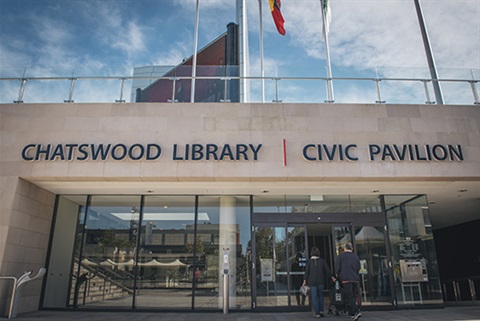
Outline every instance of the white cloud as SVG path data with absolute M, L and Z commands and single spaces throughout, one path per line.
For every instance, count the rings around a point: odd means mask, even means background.
M 9 36 L 2 36 L 2 42 L 0 46 L 0 62 L 2 62 L 2 75 L 5 68 L 16 68 L 20 67 L 22 69 L 27 66 L 30 66 L 33 60 L 31 54 L 25 50 L 29 45 L 28 41 Z
M 345 66 L 355 66 L 359 68 L 371 68 L 377 66 L 402 66 L 417 67 L 423 65 L 418 57 L 422 50 L 420 37 L 413 32 L 415 25 L 414 13 L 408 15 L 411 6 L 404 1 L 390 1 L 386 2 L 372 1 L 365 2 L 353 1 L 332 1 L 332 19 L 329 38 L 332 63 Z M 325 55 L 324 43 L 321 34 L 321 13 L 319 1 L 303 1 L 298 4 L 288 19 L 292 19 L 290 30 L 293 41 L 309 55 L 315 58 L 324 59 Z M 290 13 L 291 9 L 284 14 Z
M 145 40 L 145 36 L 146 30 L 136 21 L 135 17 L 128 15 L 128 18 L 123 18 L 122 11 L 129 9 L 120 2 L 104 1 L 90 1 L 86 2 L 81 2 L 82 14 L 87 24 L 92 27 L 95 37 L 100 40 L 105 44 L 110 46 L 115 49 L 120 49 L 129 56 L 142 52 L 146 49 Z
M 130 21 L 125 28 L 121 31 L 126 34 L 122 35 L 121 36 L 120 32 L 116 33 L 114 38 L 112 36 L 113 48 L 119 48 L 125 51 L 128 55 L 132 55 L 138 52 L 145 50 L 145 46 L 144 33 L 139 25 L 134 21 Z
M 236 0 L 207 0 L 209 1 L 199 0 L 199 48 L 207 44 L 219 36 L 227 30 L 227 24 L 231 22 L 236 22 Z M 193 44 L 193 37 L 196 13 L 196 0 L 174 0 L 174 2 L 179 8 L 185 12 L 184 16 L 186 21 L 191 27 L 190 31 Z
M 65 43 L 72 38 L 72 31 L 69 25 L 60 19 L 56 17 L 47 17 L 43 16 L 31 15 L 30 22 L 33 26 L 34 30 L 36 30 L 38 38 L 44 43 L 53 44 L 61 44 Z
M 476 0 L 458 0 L 454 1 L 422 1 L 423 9 L 436 61 L 439 68 L 480 68 L 480 1 Z
M 348 1 L 331 1 L 332 9 L 332 20 L 329 39 L 332 64 L 343 66 L 353 66 L 357 68 L 390 67 L 417 68 L 427 68 L 423 43 L 413 1 L 400 0 L 384 1 Z M 421 1 L 424 5 L 424 14 L 437 63 L 439 68 L 480 68 L 480 2 L 473 0 L 451 1 Z M 292 5 L 288 2 L 283 2 L 282 11 L 286 21 L 285 25 L 289 41 L 308 56 L 318 59 L 325 59 L 325 52 L 323 40 L 321 36 L 322 28 L 320 2 L 316 0 L 302 0 Z M 264 23 L 266 32 L 274 31 L 268 11 L 264 16 Z
M 29 32 L 24 34 L 2 32 L 2 43 L 0 47 L 0 59 L 3 66 L 15 71 L 20 78 L 24 66 L 29 67 L 27 74 L 35 76 L 108 75 L 130 75 L 135 65 L 176 65 L 193 53 L 193 33 L 196 0 L 170 0 L 158 3 L 131 1 L 90 1 L 50 2 L 49 10 L 42 11 L 26 10 L 20 13 L 12 11 L 10 21 L 26 21 L 25 28 L 17 22 L 12 30 Z M 335 77 L 343 71 L 343 76 L 372 76 L 376 67 L 381 77 L 429 77 L 425 53 L 414 6 L 412 0 L 367 1 L 349 0 L 332 0 L 332 23 L 330 27 L 330 48 Z M 321 32 L 320 0 L 291 0 L 282 2 L 282 11 L 285 18 L 286 36 L 280 36 L 273 23 L 267 0 L 262 0 L 265 62 L 265 75 L 270 76 L 313 76 L 325 76 L 325 50 Z M 480 67 L 480 0 L 421 0 L 440 77 L 471 78 L 470 69 L 475 69 L 474 73 L 478 78 Z M 200 20 L 199 49 L 226 31 L 226 25 L 235 20 L 235 0 L 200 0 Z M 259 28 L 258 0 L 247 0 L 250 44 L 250 75 L 259 76 L 258 32 Z M 405 85 L 401 89 L 382 81 L 382 93 L 387 97 L 408 97 L 410 91 L 414 92 L 415 100 L 424 101 L 423 84 Z M 360 101 L 364 90 L 338 81 L 334 84 L 338 103 L 345 97 Z M 446 86 L 444 92 L 459 98 L 456 89 L 468 96 L 466 100 L 471 100 L 468 84 L 462 84 L 458 90 L 456 86 Z M 304 89 L 293 82 L 278 82 L 283 95 L 290 89 L 297 93 Z M 147 6 L 160 9 L 159 18 L 143 17 Z M 29 83 L 26 95 L 41 94 L 41 90 Z M 258 96 L 258 82 L 252 82 L 252 92 Z M 370 82 L 368 86 L 368 102 L 375 85 Z M 8 92 L 18 94 L 17 83 Z M 314 88 L 324 95 L 323 84 Z M 267 88 L 272 92 L 274 82 L 270 81 Z
M 193 50 L 193 45 L 191 48 L 188 43 L 182 42 L 176 42 L 169 47 L 168 51 L 162 52 L 162 54 L 156 57 L 153 62 L 154 65 L 163 66 L 175 66 L 181 63 L 184 58 L 188 58 Z
M 200 8 L 217 8 L 224 7 L 235 8 L 235 6 L 236 0 L 199 0 Z M 173 0 L 174 3 L 184 8 L 190 8 L 195 12 L 196 8 L 196 4 L 197 0 Z

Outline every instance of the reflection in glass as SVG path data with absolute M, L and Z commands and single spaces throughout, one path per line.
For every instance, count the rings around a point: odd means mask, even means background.
M 307 304 L 306 297 L 301 295 L 299 290 L 303 282 L 304 273 L 307 259 L 305 229 L 302 225 L 298 227 L 287 227 L 288 245 L 288 251 L 290 266 L 290 304 L 293 305 L 303 306 Z
M 385 200 L 389 235 L 391 244 L 392 260 L 394 270 L 395 288 L 398 305 L 413 305 L 436 304 L 443 303 L 436 254 L 426 195 L 401 195 L 399 196 L 385 196 Z
M 73 197 L 60 197 L 57 213 L 57 223 L 51 249 L 50 265 L 55 275 L 48 276 L 44 303 L 44 307 L 105 308 L 151 308 L 170 309 L 175 308 L 218 309 L 222 307 L 223 291 L 222 282 L 224 269 L 229 269 L 230 291 L 230 309 L 251 309 L 251 250 L 250 196 L 210 196 L 200 197 L 199 208 L 195 207 L 196 196 L 99 196 L 83 196 L 83 201 Z M 64 260 L 73 256 L 73 260 Z
M 287 236 L 285 227 L 255 227 L 256 249 L 257 299 L 257 307 L 288 306 L 288 290 L 287 265 L 288 263 L 286 249 Z
M 192 300 L 192 280 L 194 273 L 193 241 L 195 217 L 195 196 L 147 196 L 145 200 L 142 217 L 141 234 L 138 257 L 138 279 L 136 285 L 135 307 L 140 308 L 191 308 Z M 200 225 L 208 221 L 208 213 L 199 213 L 199 219 Z M 202 252 L 201 243 L 197 243 L 197 251 Z
M 354 227 L 354 240 L 352 241 L 351 227 L 347 226 L 340 226 L 334 226 L 333 232 L 335 245 L 336 256 L 342 253 L 347 242 L 354 244 L 354 251 L 359 257 L 361 265 L 360 274 L 360 299 L 363 305 L 391 305 L 391 292 L 390 288 L 388 264 L 383 227 L 367 226 Z
M 254 196 L 253 204 L 255 213 L 340 213 L 353 212 L 357 213 L 376 212 L 381 212 L 381 206 L 378 196 L 374 195 L 268 195 L 270 196 L 263 195 L 259 196 Z
M 335 248 L 335 255 L 337 256 L 341 253 L 342 253 L 346 243 L 351 242 L 353 243 L 351 239 L 351 231 L 349 226 L 342 226 L 338 225 L 340 226 L 334 226 L 333 231 L 333 236 Z
M 139 234 L 140 196 L 93 196 L 84 221 L 84 233 L 80 247 L 80 252 L 76 249 L 75 253 L 80 253 L 81 257 L 75 256 L 73 274 L 78 282 L 83 283 L 79 286 L 73 286 L 72 290 L 78 293 L 78 308 L 87 307 L 100 307 L 131 308 L 134 290 L 134 273 L 136 242 Z
M 362 303 L 365 304 L 374 302 L 378 305 L 381 301 L 390 306 L 391 302 L 390 286 L 388 272 L 388 264 L 383 231 L 383 227 L 364 226 L 355 228 L 355 253 L 359 256 L 361 264 L 360 277 L 361 275 Z

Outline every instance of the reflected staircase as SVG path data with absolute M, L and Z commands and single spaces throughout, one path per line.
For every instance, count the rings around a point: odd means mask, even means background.
M 129 288 L 125 283 L 125 278 L 118 280 L 118 278 L 123 276 L 112 271 L 111 272 L 101 271 L 95 267 L 82 264 L 80 266 L 80 271 L 79 275 L 83 275 L 87 272 L 87 280 L 80 286 L 77 301 L 77 306 L 84 305 L 116 299 L 119 299 L 127 296 L 133 294 L 133 282 Z M 69 303 L 73 306 L 75 306 L 75 286 L 72 284 Z M 74 271 L 78 271 L 78 261 L 75 259 L 74 266 Z M 73 278 L 73 282 L 78 282 L 77 279 Z M 128 283 L 134 279 L 127 279 Z

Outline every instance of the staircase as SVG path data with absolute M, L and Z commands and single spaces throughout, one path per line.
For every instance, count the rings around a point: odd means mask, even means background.
M 88 279 L 85 283 L 81 285 L 78 295 L 78 300 L 77 305 L 79 306 L 115 299 L 122 298 L 134 293 L 133 290 L 128 287 L 129 284 L 122 284 L 122 280 L 115 280 L 95 268 L 81 264 L 80 269 L 80 274 L 88 273 Z M 70 300 L 70 304 L 74 306 L 75 289 L 74 282 L 71 287 Z M 78 271 L 78 262 L 74 262 L 74 271 Z M 127 279 L 128 283 L 133 280 Z

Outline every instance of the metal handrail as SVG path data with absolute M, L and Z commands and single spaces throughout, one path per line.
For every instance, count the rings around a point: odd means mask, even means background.
M 16 277 L 10 276 L 0 276 L 0 280 L 13 280 L 12 288 L 12 292 L 11 296 L 8 310 L 6 315 L 7 317 L 7 319 L 11 319 L 13 311 L 14 305 L 14 299 L 16 294 L 17 284 L 18 279 Z
M 466 301 L 461 298 L 467 296 L 471 299 L 467 301 L 475 301 L 480 300 L 480 293 L 477 294 L 475 283 L 480 290 L 480 275 L 477 276 L 475 276 L 446 280 L 442 281 L 442 288 L 444 295 L 445 301 L 453 301 L 449 299 L 447 286 L 451 286 L 452 292 L 453 290 L 454 301 L 458 302 L 459 301 Z M 463 283 L 467 283 L 468 287 L 468 293 L 462 293 L 462 289 L 459 285 Z
M 324 82 L 333 81 L 360 81 L 375 82 L 376 97 L 375 103 L 385 104 L 387 102 L 381 98 L 380 87 L 380 83 L 388 81 L 403 82 L 418 82 L 423 84 L 426 98 L 426 104 L 434 104 L 435 102 L 431 100 L 427 83 L 435 82 L 466 83 L 470 85 L 474 101 L 473 105 L 480 105 L 480 100 L 477 87 L 480 80 L 476 79 L 461 79 L 449 78 L 441 79 L 413 78 L 395 77 L 391 78 L 383 77 L 335 77 L 331 78 L 323 77 L 317 77 L 267 76 L 263 77 L 255 76 L 242 77 L 238 76 L 219 77 L 211 76 L 174 76 L 176 77 L 166 76 L 155 77 L 149 76 L 86 76 L 64 77 L 0 77 L 0 81 L 21 81 L 18 98 L 12 102 L 17 103 L 23 103 L 23 97 L 27 82 L 34 81 L 70 81 L 70 85 L 68 99 L 64 100 L 65 103 L 72 103 L 75 83 L 78 81 L 95 80 L 115 80 L 120 81 L 120 98 L 114 101 L 120 103 L 125 102 L 124 97 L 124 89 L 125 81 L 134 80 L 167 80 L 175 82 L 181 80 L 222 80 L 226 82 L 232 80 L 249 80 L 253 81 L 260 80 L 270 80 L 275 82 L 275 100 L 272 102 L 282 102 L 279 98 L 279 88 L 278 84 L 280 80 L 286 81 L 291 80 L 320 81 Z M 170 102 L 176 102 L 175 97 L 175 89 L 174 87 Z
M 23 275 L 18 278 L 11 276 L 0 276 L 0 279 L 4 279 L 13 280 L 12 294 L 11 296 L 9 308 L 7 316 L 8 319 L 15 318 L 17 314 L 17 302 L 20 290 L 24 285 L 34 280 L 40 279 L 44 276 L 46 272 L 46 268 L 40 268 L 36 276 L 32 277 L 30 276 L 33 271 L 26 271 Z

